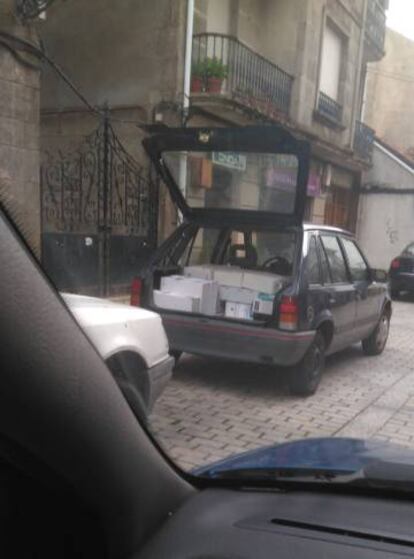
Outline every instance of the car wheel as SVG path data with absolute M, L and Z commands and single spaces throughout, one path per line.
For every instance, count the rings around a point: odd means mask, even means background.
M 307 396 L 314 394 L 318 387 L 323 373 L 325 362 L 325 340 L 321 332 L 317 332 L 313 341 L 302 360 L 294 367 L 289 372 L 289 387 L 292 394 Z
M 388 312 L 384 311 L 381 317 L 379 322 L 374 330 L 370 336 L 362 341 L 362 349 L 366 355 L 371 356 L 378 355 L 382 353 L 386 345 L 389 333 L 390 321 L 390 316 Z

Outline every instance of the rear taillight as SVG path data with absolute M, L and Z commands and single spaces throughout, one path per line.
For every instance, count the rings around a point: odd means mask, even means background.
M 296 330 L 298 326 L 299 316 L 299 307 L 298 302 L 296 297 L 284 296 L 281 299 L 279 306 L 279 328 L 285 330 Z
M 142 279 L 140 278 L 134 278 L 132 282 L 131 288 L 130 301 L 130 305 L 139 307 L 141 305 L 142 285 Z
M 391 268 L 394 269 L 398 269 L 400 266 L 400 260 L 397 258 L 395 259 L 391 262 Z

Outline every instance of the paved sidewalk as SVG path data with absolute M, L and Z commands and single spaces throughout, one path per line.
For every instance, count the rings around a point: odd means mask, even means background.
M 325 375 L 316 395 L 304 399 L 289 395 L 281 374 L 271 368 L 186 356 L 180 362 L 173 379 L 157 403 L 150 424 L 160 442 L 181 467 L 188 469 L 240 452 L 266 445 L 299 438 L 321 436 L 346 436 L 383 439 L 414 447 L 414 302 L 395 302 L 390 336 L 386 350 L 380 357 L 365 357 L 358 345 L 328 359 Z

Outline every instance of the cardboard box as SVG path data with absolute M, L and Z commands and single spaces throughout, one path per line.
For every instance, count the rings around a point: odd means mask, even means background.
M 200 303 L 200 307 L 199 312 L 210 316 L 217 314 L 218 297 L 218 284 L 214 281 L 206 280 L 199 278 L 188 277 L 173 275 L 175 276 L 166 276 L 161 279 L 161 291 L 165 291 L 171 293 L 178 294 L 199 299 Z
M 247 304 L 239 303 L 235 303 L 228 300 L 225 305 L 225 316 L 231 318 L 235 318 L 247 320 L 252 320 L 252 306 Z
M 200 300 L 199 298 L 182 295 L 183 294 L 172 293 L 165 291 L 154 290 L 153 292 L 154 302 L 156 306 L 163 309 L 174 310 L 178 311 L 200 313 Z
M 252 290 L 238 287 L 228 286 L 219 286 L 219 296 L 220 300 L 247 304 L 251 305 L 258 293 Z
M 184 268 L 184 276 L 208 280 L 214 280 L 214 266 L 202 265 L 200 266 L 189 266 Z
M 266 293 L 259 293 L 256 297 L 253 304 L 253 310 L 254 314 L 273 315 L 274 296 Z
M 242 287 L 243 272 L 240 268 L 228 266 L 222 266 L 214 269 L 214 278 L 220 286 Z
M 283 286 L 284 282 L 281 277 L 276 275 L 264 272 L 244 271 L 242 281 L 242 287 L 254 290 L 258 292 L 270 294 L 274 294 L 280 290 Z

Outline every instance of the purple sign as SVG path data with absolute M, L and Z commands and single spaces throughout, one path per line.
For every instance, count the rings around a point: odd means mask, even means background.
M 297 168 L 267 168 L 265 175 L 265 183 L 267 187 L 278 188 L 276 189 L 282 190 L 291 191 L 295 189 L 297 182 Z
M 307 187 L 307 195 L 312 197 L 316 197 L 320 195 L 321 191 L 321 180 L 319 174 L 316 173 L 311 171 L 309 175 Z

